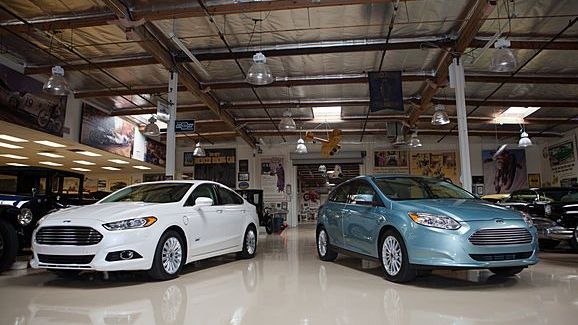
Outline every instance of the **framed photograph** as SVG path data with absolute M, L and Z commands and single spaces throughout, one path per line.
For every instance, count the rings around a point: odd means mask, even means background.
M 287 210 L 288 208 L 288 203 L 286 202 L 282 202 L 281 205 L 281 209 L 283 210 Z
M 239 173 L 248 173 L 249 171 L 249 161 L 245 159 L 243 160 L 239 160 Z
M 249 181 L 250 177 L 249 178 L 249 173 L 244 172 L 240 172 L 239 174 L 238 172 L 238 181 Z

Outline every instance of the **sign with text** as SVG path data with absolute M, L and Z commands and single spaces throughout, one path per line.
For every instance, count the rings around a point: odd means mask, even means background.
M 195 132 L 195 120 L 176 120 L 175 123 L 175 131 L 176 133 Z

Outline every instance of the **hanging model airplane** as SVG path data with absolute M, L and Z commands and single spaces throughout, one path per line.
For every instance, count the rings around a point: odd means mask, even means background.
M 321 152 L 321 156 L 326 157 L 332 156 L 336 154 L 341 148 L 340 144 L 342 137 L 342 131 L 339 129 L 335 129 L 330 132 L 327 139 L 319 138 L 320 137 L 315 137 L 311 131 L 307 131 L 305 135 L 305 140 L 313 143 L 317 142 L 321 142 L 322 144 Z

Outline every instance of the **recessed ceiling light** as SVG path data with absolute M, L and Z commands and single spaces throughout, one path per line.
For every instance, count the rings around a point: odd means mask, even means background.
M 341 119 L 341 114 L 342 110 L 341 106 L 331 106 L 329 107 L 312 107 L 313 114 L 314 118 L 314 120 L 319 121 L 340 121 Z
M 47 152 L 38 152 L 40 153 L 36 153 L 39 155 L 48 157 L 53 158 L 64 158 L 64 156 L 58 154 Z
M 29 165 L 19 163 L 15 163 L 9 162 L 10 163 L 6 163 L 6 165 L 18 167 L 28 167 Z
M 89 169 L 76 167 L 72 167 L 74 168 L 71 168 L 71 170 L 79 171 L 84 172 L 88 172 L 92 170 Z
M 112 162 L 118 164 L 129 164 L 129 162 L 119 159 L 110 159 L 107 161 Z
M 97 157 L 102 156 L 101 154 L 92 152 L 90 151 L 76 151 L 76 153 L 86 156 L 93 157 Z
M 7 140 L 5 141 L 18 142 L 28 142 L 28 140 L 27 140 L 12 136 L 3 134 L 0 134 L 0 139 Z
M 145 166 L 135 165 L 137 166 L 133 166 L 133 168 L 143 170 L 149 170 L 152 168 Z
M 2 157 L 13 159 L 22 160 L 28 159 L 30 158 L 22 156 L 10 154 L 0 154 L 1 158 Z
M 96 165 L 95 163 L 83 160 L 75 160 L 72 162 L 78 163 L 76 164 L 87 165 Z
M 38 163 L 41 164 L 51 166 L 63 166 L 63 164 L 51 162 L 49 161 L 42 161 Z
M 101 168 L 106 170 L 117 171 L 122 170 L 119 168 L 107 166 L 103 166 L 105 167 L 101 167 Z
M 20 146 L 19 146 L 11 144 L 0 142 L 0 147 L 11 149 L 21 149 L 24 147 Z
M 510 107 L 494 118 L 493 122 L 499 124 L 524 124 L 524 118 L 532 114 L 542 107 Z
M 35 143 L 40 144 L 46 146 L 57 148 L 62 148 L 67 146 L 54 142 L 46 140 L 41 140 L 39 141 L 34 141 Z

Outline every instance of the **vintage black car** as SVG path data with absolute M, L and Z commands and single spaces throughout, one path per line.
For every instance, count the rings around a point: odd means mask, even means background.
M 568 240 L 573 250 L 578 250 L 578 242 L 577 238 L 578 234 L 578 188 L 544 187 L 515 191 L 506 199 L 499 204 L 510 207 L 530 214 L 538 230 L 539 240 L 541 248 L 554 248 L 562 241 Z
M 36 222 L 51 211 L 71 205 L 83 205 L 93 203 L 98 200 L 83 199 L 83 193 L 77 189 L 83 188 L 84 176 L 80 174 L 43 168 L 19 167 L 1 167 L 0 172 L 0 273 L 10 267 L 18 254 L 22 254 L 31 244 L 31 236 Z

